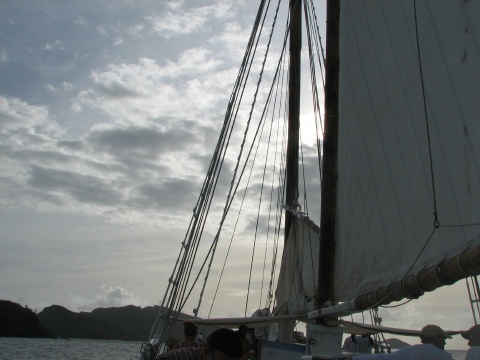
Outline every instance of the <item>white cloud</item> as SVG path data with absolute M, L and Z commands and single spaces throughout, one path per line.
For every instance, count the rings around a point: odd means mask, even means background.
M 69 309 L 75 311 L 91 311 L 96 308 L 120 307 L 129 305 L 146 306 L 147 304 L 139 297 L 125 289 L 119 286 L 106 285 L 102 285 L 98 290 L 99 293 L 89 298 L 84 297 L 80 295 L 70 294 L 71 300 Z
M 176 10 L 180 8 L 184 5 L 185 1 L 183 0 L 173 0 L 169 1 L 165 1 L 166 6 L 170 9 L 172 10 Z
M 139 59 L 138 63 L 130 64 L 110 64 L 107 70 L 91 72 L 94 88 L 80 92 L 77 101 L 81 105 L 100 109 L 118 122 L 125 124 L 147 124 L 151 122 L 157 122 L 158 118 L 194 119 L 203 113 L 207 122 L 212 120 L 212 111 L 219 103 L 226 104 L 228 92 L 233 80 L 229 78 L 221 71 L 215 71 L 222 63 L 214 59 L 214 55 L 208 50 L 201 48 L 193 48 L 185 51 L 176 62 L 169 61 L 162 67 L 154 60 L 146 58 Z
M 42 49 L 43 50 L 49 51 L 58 50 L 65 50 L 63 41 L 57 39 L 51 43 L 47 43 Z
M 57 94 L 57 90 L 55 88 L 52 84 L 48 84 L 46 85 L 45 86 L 45 90 L 50 93 L 55 95 Z
M 135 25 L 127 27 L 126 30 L 126 32 L 131 36 L 136 37 L 140 37 L 145 29 L 145 25 L 144 23 L 140 23 Z
M 103 26 L 99 25 L 98 27 L 97 25 L 96 31 L 97 29 L 97 34 L 103 37 L 108 37 L 108 33 L 107 29 Z
M 78 113 L 82 111 L 82 109 L 81 105 L 77 102 L 75 102 L 77 101 L 73 102 L 71 106 L 71 110 L 75 113 Z
M 113 43 L 114 46 L 118 46 L 122 44 L 123 42 L 123 38 L 121 37 L 116 37 Z
M 32 133 L 56 135 L 63 133 L 59 126 L 49 118 L 49 112 L 47 106 L 37 106 L 31 105 L 16 98 L 7 98 L 0 95 L 0 134 L 5 135 L 21 130 L 27 133 Z
M 171 11 L 168 12 L 159 16 L 152 16 L 146 19 L 151 22 L 154 32 L 166 38 L 181 35 L 191 34 L 195 32 L 205 32 L 209 31 L 210 27 L 209 21 L 212 19 L 221 19 L 223 20 L 233 16 L 230 2 L 223 2 L 210 6 L 206 6 L 193 9 L 186 9 L 182 6 L 183 2 L 180 4 L 175 3 L 173 7 L 171 2 L 169 3 Z
M 78 16 L 74 21 L 75 24 L 81 25 L 85 25 L 85 18 L 82 16 Z

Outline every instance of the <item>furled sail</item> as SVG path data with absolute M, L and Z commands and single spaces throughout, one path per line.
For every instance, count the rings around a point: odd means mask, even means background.
M 318 262 L 317 255 L 319 251 L 319 228 L 311 221 L 306 217 L 299 217 L 295 218 L 285 245 L 284 250 L 279 278 L 277 283 L 276 296 L 277 305 L 274 310 L 274 314 L 304 314 L 316 310 L 316 304 L 315 300 L 318 269 Z
M 431 0 L 427 1 L 341 1 L 340 58 L 338 186 L 338 224 L 336 246 L 334 293 L 337 301 L 344 301 L 403 279 L 407 275 L 438 264 L 480 244 L 480 40 L 480 1 Z

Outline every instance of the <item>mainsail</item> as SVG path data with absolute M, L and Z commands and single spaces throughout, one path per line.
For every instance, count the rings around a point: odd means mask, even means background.
M 439 264 L 479 245 L 480 241 L 480 39 L 480 1 L 442 1 L 342 1 L 340 39 L 339 148 L 338 233 L 335 263 L 335 300 L 344 301 L 402 280 L 408 275 Z M 450 274 L 437 274 L 448 282 Z M 465 267 L 463 277 L 472 275 Z M 430 284 L 418 284 L 426 290 Z

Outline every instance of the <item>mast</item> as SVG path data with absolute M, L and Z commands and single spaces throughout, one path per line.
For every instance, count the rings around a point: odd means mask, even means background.
M 339 34 L 340 0 L 327 0 L 326 56 L 325 101 L 325 118 L 323 142 L 323 158 L 321 204 L 320 235 L 320 250 L 317 301 L 317 309 L 323 307 L 326 301 L 333 299 L 333 280 L 336 228 L 337 204 L 336 200 L 338 176 L 337 162 L 338 126 L 338 101 L 339 67 Z
M 301 26 L 302 19 L 301 4 L 302 0 L 290 0 L 290 46 L 289 50 L 290 54 L 289 73 L 289 91 L 288 136 L 286 160 L 286 185 L 285 204 L 294 208 L 298 197 L 298 173 L 299 151 L 299 125 L 300 103 L 300 75 L 302 36 L 302 30 Z M 288 237 L 292 220 L 292 214 L 286 210 L 285 215 L 285 242 Z

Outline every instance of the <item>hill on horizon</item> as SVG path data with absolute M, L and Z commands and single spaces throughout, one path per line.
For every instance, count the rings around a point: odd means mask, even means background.
M 40 321 L 55 337 L 68 338 L 103 339 L 108 340 L 147 341 L 152 327 L 161 307 L 157 305 L 143 308 L 138 306 L 130 305 L 121 307 L 97 308 L 89 312 L 82 311 L 77 313 L 69 310 L 62 306 L 57 305 L 53 305 L 43 309 L 38 315 Z M 182 321 L 179 319 L 173 333 L 173 337 L 177 339 L 183 339 L 183 330 Z M 199 331 L 206 335 L 212 331 L 205 327 L 199 326 Z M 191 319 L 194 317 L 181 313 L 180 319 Z
M 0 300 L 0 337 L 36 337 L 40 338 L 53 336 L 39 320 L 36 313 L 26 306 L 24 307 L 19 304 L 6 300 Z
M 55 337 L 68 338 L 77 338 L 100 339 L 118 340 L 147 341 L 151 328 L 160 308 L 159 306 L 154 306 L 143 308 L 131 305 L 123 307 L 101 308 L 94 309 L 92 312 L 81 312 L 77 313 L 69 310 L 62 306 L 57 305 L 53 305 L 43 309 L 38 315 L 41 322 Z

